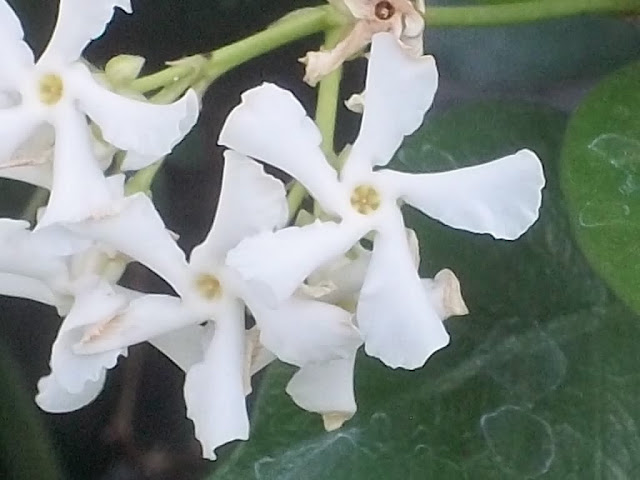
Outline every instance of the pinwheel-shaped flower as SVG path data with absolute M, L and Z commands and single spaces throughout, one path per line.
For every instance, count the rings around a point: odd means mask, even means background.
M 374 34 L 382 32 L 391 32 L 400 43 L 416 56 L 423 55 L 423 42 L 424 20 L 422 16 L 425 10 L 424 0 L 328 0 L 353 20 L 353 27 L 342 41 L 330 50 L 312 51 L 307 53 L 300 61 L 306 65 L 306 70 L 304 80 L 314 87 L 320 79 L 338 67 L 345 61 L 359 52 L 369 44 Z
M 127 302 L 126 294 L 120 298 L 126 301 L 118 305 L 113 296 L 106 291 L 102 319 L 88 323 L 84 320 L 74 325 L 75 345 L 66 347 L 73 354 L 63 368 L 76 373 L 77 381 L 82 381 L 86 363 L 96 362 L 104 368 L 118 351 L 130 345 L 150 340 L 186 371 L 185 394 L 188 416 L 194 421 L 196 434 L 203 446 L 204 456 L 215 460 L 214 449 L 234 439 L 247 439 L 249 426 L 245 402 L 246 373 L 245 324 L 245 304 L 252 313 L 260 332 L 260 343 L 282 360 L 298 366 L 348 356 L 362 341 L 351 321 L 351 315 L 341 308 L 314 300 L 293 297 L 274 310 L 251 294 L 233 271 L 224 266 L 224 259 L 228 251 L 246 236 L 272 230 L 286 221 L 287 209 L 284 188 L 281 182 L 263 172 L 262 167 L 255 162 L 234 152 L 227 152 L 221 196 L 212 229 L 204 241 L 194 249 L 188 262 L 148 198 L 140 193 L 125 199 L 128 204 L 116 215 L 75 224 L 71 228 L 82 236 L 100 241 L 147 266 L 167 281 L 181 298 L 165 295 L 145 295 Z
M 30 139 L 42 124 L 51 124 L 55 131 L 52 190 L 48 208 L 39 225 L 43 226 L 61 221 L 76 221 L 110 212 L 112 198 L 98 161 L 92 150 L 87 116 L 99 127 L 103 138 L 118 148 L 156 158 L 170 152 L 173 147 L 192 127 L 198 115 L 198 101 L 195 93 L 190 91 L 181 100 L 169 105 L 154 105 L 129 99 L 111 92 L 96 81 L 80 58 L 81 53 L 88 43 L 102 34 L 116 7 L 131 12 L 130 0 L 61 0 L 56 27 L 47 48 L 37 62 L 23 39 L 23 32 L 19 21 L 5 0 L 0 0 L 0 91 L 15 99 L 12 106 L 0 109 L 0 168 L 12 168 L 18 166 L 12 159 L 13 152 Z
M 517 239 L 537 219 L 544 179 L 541 163 L 533 152 L 524 150 L 486 164 L 443 173 L 413 174 L 378 168 L 387 164 L 405 136 L 416 130 L 432 102 L 437 86 L 437 71 L 432 57 L 415 58 L 399 45 L 393 36 L 383 33 L 374 36 L 366 83 L 366 100 L 360 133 L 339 176 L 326 160 L 320 148 L 321 134 L 292 94 L 268 83 L 245 93 L 241 104 L 231 112 L 220 135 L 221 144 L 282 169 L 302 183 L 327 213 L 339 218 L 340 222 L 319 222 L 303 227 L 290 227 L 275 232 L 266 232 L 244 240 L 227 257 L 227 264 L 238 272 L 264 298 L 274 305 L 286 299 L 316 268 L 343 254 L 369 232 L 375 232 L 373 251 L 357 306 L 356 322 L 364 337 L 366 352 L 393 367 L 416 368 L 424 364 L 430 355 L 447 344 L 449 337 L 417 274 L 408 246 L 399 201 L 405 201 L 426 214 L 450 226 L 478 233 L 488 233 L 499 239 Z

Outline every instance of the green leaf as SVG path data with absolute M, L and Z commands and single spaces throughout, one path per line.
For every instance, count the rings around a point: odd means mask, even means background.
M 24 388 L 19 367 L 10 355 L 4 343 L 0 343 L 0 477 L 15 480 L 57 480 L 63 478 L 56 461 L 46 432 L 42 425 L 33 401 L 27 394 Z
M 608 73 L 640 57 L 640 29 L 630 22 L 620 19 L 593 16 L 553 20 L 544 22 L 490 28 L 482 27 L 465 27 L 427 30 L 427 50 L 435 55 L 442 76 L 457 83 L 461 89 L 476 91 L 487 91 L 496 89 L 537 91 L 542 88 L 557 88 L 558 82 L 565 81 L 571 85 L 577 81 Z
M 569 203 L 572 224 L 579 243 L 594 267 L 606 280 L 617 294 L 636 311 L 640 312 L 640 117 L 640 62 L 613 74 L 595 88 L 579 107 L 570 123 L 563 151 L 563 184 Z
M 297 409 L 283 391 L 293 369 L 278 363 L 268 369 L 253 406 L 251 440 L 240 445 L 226 461 L 222 459 L 211 479 L 369 479 L 373 478 L 498 479 L 546 478 L 550 479 L 637 478 L 640 446 L 636 425 L 640 422 L 640 380 L 637 376 L 637 345 L 640 340 L 637 318 L 612 298 L 574 246 L 556 174 L 556 162 L 565 124 L 563 114 L 526 105 L 480 104 L 430 116 L 429 122 L 404 145 L 394 162 L 395 167 L 411 171 L 433 171 L 484 162 L 527 146 L 537 151 L 544 163 L 548 179 L 540 220 L 522 239 L 511 243 L 449 229 L 412 211 L 406 217 L 419 236 L 425 276 L 445 266 L 453 269 L 462 281 L 463 292 L 472 313 L 466 317 L 447 320 L 452 343 L 416 372 L 389 369 L 376 360 L 360 354 L 356 369 L 356 392 L 359 408 L 357 415 L 336 432 L 323 432 L 320 417 Z

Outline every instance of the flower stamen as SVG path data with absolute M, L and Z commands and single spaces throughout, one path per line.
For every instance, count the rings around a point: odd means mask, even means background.
M 361 214 L 368 215 L 377 210 L 382 202 L 379 194 L 375 188 L 369 185 L 358 185 L 353 191 L 351 195 L 350 200 L 352 207 Z
M 375 5 L 374 12 L 377 19 L 384 21 L 388 20 L 395 15 L 395 7 L 388 0 L 384 0 L 379 2 Z
M 213 300 L 219 297 L 222 293 L 222 288 L 221 283 L 218 278 L 212 275 L 208 274 L 200 274 L 196 279 L 196 287 L 202 297 L 206 298 L 208 300 Z
M 59 102 L 63 95 L 64 91 L 64 85 L 62 79 L 59 75 L 50 73 L 42 76 L 39 83 L 39 97 L 42 102 L 48 106 L 52 106 Z

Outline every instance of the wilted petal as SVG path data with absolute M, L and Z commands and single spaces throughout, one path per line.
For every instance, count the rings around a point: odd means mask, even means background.
M 36 404 L 44 411 L 52 413 L 64 413 L 78 410 L 95 400 L 101 392 L 106 379 L 106 371 L 103 371 L 100 376 L 96 381 L 88 381 L 83 385 L 81 390 L 73 393 L 64 388 L 57 380 L 54 373 L 43 377 L 37 383 L 38 393 L 35 398 Z
M 292 93 L 268 82 L 244 93 L 241 104 L 231 111 L 220 133 L 219 143 L 241 153 L 270 164 L 282 170 L 298 180 L 327 211 L 334 213 L 341 211 L 343 194 L 337 179 L 337 173 L 328 163 L 320 147 L 322 137 L 316 125 L 306 114 L 305 110 Z
M 56 25 L 50 41 L 45 51 L 42 55 L 38 63 L 44 65 L 57 65 L 70 63 L 79 59 L 83 50 L 90 41 L 101 36 L 113 15 L 113 11 L 117 6 L 128 13 L 132 13 L 131 0 L 60 0 Z
M 462 297 L 460 282 L 452 271 L 448 269 L 443 269 L 437 273 L 433 279 L 420 279 L 430 299 L 440 318 L 444 320 L 452 316 L 463 316 L 469 313 L 468 309 Z
M 255 326 L 245 332 L 245 360 L 244 381 L 245 395 L 249 395 L 252 391 L 251 380 L 254 374 L 260 371 L 278 358 L 260 342 L 260 330 Z
M 20 105 L 6 108 L 0 108 L 0 168 L 20 165 L 20 163 L 12 161 L 12 155 L 18 148 L 22 144 L 30 137 L 38 125 L 42 122 L 42 118 L 39 113 L 28 107 Z
M 368 231 L 368 226 L 348 223 L 318 222 L 302 227 L 290 227 L 274 232 L 267 232 L 245 239 L 227 255 L 226 264 L 236 270 L 260 299 L 273 307 L 278 305 L 292 294 L 299 285 L 318 267 L 343 254 Z
M 306 66 L 305 72 L 304 81 L 311 86 L 316 86 L 319 81 L 361 50 L 369 43 L 375 30 L 366 22 L 358 22 L 345 38 L 338 43 L 335 47 L 329 50 L 311 51 L 306 54 L 300 61 Z
M 312 300 L 293 297 L 282 303 L 278 308 L 272 309 L 261 302 L 245 296 L 245 300 L 255 319 L 260 332 L 260 343 L 284 362 L 300 366 L 310 362 L 322 362 L 331 359 L 346 357 L 361 344 L 361 337 L 351 321 L 351 314 L 345 310 L 330 304 Z
M 24 71 L 34 64 L 33 53 L 29 47 L 23 40 L 24 34 L 20 21 L 6 0 L 0 1 L 0 57 L 2 60 L 2 65 L 0 68 L 0 89 L 11 87 L 16 90 L 20 87 L 18 84 Z
M 395 224 L 379 231 L 374 241 L 374 247 L 370 264 L 360 296 L 356 314 L 357 321 L 365 341 L 365 351 L 370 355 L 378 358 L 392 368 L 400 367 L 410 369 L 420 368 L 432 354 L 449 343 L 449 337 L 437 313 L 421 283 L 411 257 L 401 218 L 397 218 Z
M 286 391 L 297 405 L 308 411 L 322 414 L 325 430 L 331 431 L 341 427 L 343 423 L 349 419 L 355 414 L 357 407 L 354 394 L 354 367 L 356 355 L 355 351 L 346 358 L 337 359 L 326 362 L 303 365 L 294 375 L 286 387 Z
M 216 319 L 213 335 L 207 348 L 203 362 L 193 366 L 187 373 L 184 388 L 184 392 L 187 409 L 187 415 L 194 423 L 196 437 L 202 445 L 204 457 L 212 460 L 216 459 L 215 448 L 234 440 L 247 440 L 249 435 L 249 424 L 245 401 L 244 386 L 245 348 L 244 307 L 236 302 L 227 312 Z
M 400 196 L 409 203 L 427 215 L 449 226 L 476 233 L 490 233 L 494 238 L 512 240 L 518 238 L 537 220 L 541 203 L 541 191 L 545 184 L 544 172 L 537 156 L 531 150 L 521 150 L 514 154 L 488 163 L 447 172 L 428 174 L 408 174 L 388 171 Z
M 55 305 L 56 301 L 54 294 L 48 286 L 43 282 L 39 280 L 24 276 L 7 273 L 0 273 L 0 295 L 29 299 L 50 305 Z
M 56 132 L 52 190 L 48 205 L 44 215 L 38 224 L 38 228 L 57 223 L 81 221 L 90 217 L 114 213 L 113 197 L 98 161 L 93 152 L 89 130 L 84 116 L 70 105 L 58 109 L 55 121 Z
M 266 231 L 271 231 L 286 224 L 288 213 L 285 190 L 282 182 L 265 173 L 262 166 L 250 159 L 234 151 L 228 150 L 225 153 L 225 164 L 221 191 L 212 228 L 204 242 L 194 249 L 191 256 L 191 264 L 195 266 L 221 265 L 228 251 L 235 246 L 244 238 Z
M 117 215 L 107 216 L 103 218 L 89 220 L 69 227 L 80 234 L 106 244 L 145 265 L 164 279 L 181 295 L 189 289 L 189 276 L 187 263 L 184 254 L 168 231 L 150 199 L 146 195 L 139 193 L 124 199 L 120 211 Z
M 387 33 L 379 33 L 374 36 L 367 74 L 363 119 L 358 137 L 353 146 L 342 177 L 347 178 L 352 171 L 369 170 L 374 165 L 386 165 L 400 145 L 405 136 L 414 132 L 422 123 L 424 115 L 431 105 L 438 85 L 438 74 L 434 59 L 430 56 L 416 57 L 402 47 L 392 35 Z
M 148 294 L 130 302 L 127 307 L 122 309 L 107 322 L 101 324 L 100 328 L 93 330 L 89 329 L 85 331 L 83 336 L 73 347 L 74 352 L 80 355 L 88 355 L 122 348 L 146 341 L 173 331 L 207 320 L 189 311 L 179 298 L 166 295 Z
M 123 150 L 135 152 L 142 155 L 159 157 L 170 153 L 174 146 L 182 140 L 196 122 L 199 112 L 199 102 L 195 92 L 191 89 L 179 100 L 171 104 L 163 105 L 149 103 L 128 98 L 112 92 L 98 83 L 85 66 L 77 66 L 72 80 L 79 107 L 83 111 L 99 126 L 105 140 Z

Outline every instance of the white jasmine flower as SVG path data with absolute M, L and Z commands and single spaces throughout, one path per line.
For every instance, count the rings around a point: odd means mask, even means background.
M 402 46 L 416 56 L 422 55 L 423 50 L 424 13 L 425 9 L 424 0 L 328 0 L 336 7 L 351 18 L 353 26 L 347 36 L 332 49 L 308 52 L 300 61 L 306 65 L 304 81 L 314 87 L 321 78 L 337 68 L 345 61 L 359 52 L 369 44 L 374 34 L 382 32 L 390 32 Z
M 114 351 L 149 339 L 186 371 L 185 394 L 188 415 L 194 422 L 197 437 L 202 444 L 204 457 L 215 459 L 215 449 L 222 444 L 238 439 L 247 439 L 249 426 L 245 403 L 246 366 L 244 305 L 250 309 L 260 330 L 260 342 L 283 361 L 298 365 L 346 356 L 361 339 L 351 322 L 349 313 L 335 306 L 294 296 L 274 310 L 249 292 L 234 272 L 224 266 L 224 259 L 228 251 L 246 236 L 272 230 L 286 222 L 287 210 L 284 188 L 281 182 L 266 174 L 258 164 L 234 152 L 227 152 L 221 195 L 214 223 L 204 242 L 193 250 L 189 262 L 167 230 L 149 199 L 141 193 L 125 199 L 128 204 L 119 215 L 85 221 L 70 227 L 82 235 L 103 241 L 115 249 L 147 266 L 170 284 L 182 300 L 164 295 L 144 296 L 135 300 L 108 320 L 89 328 L 73 348 L 77 358 Z
M 198 113 L 198 101 L 195 93 L 190 91 L 181 100 L 169 105 L 154 105 L 129 99 L 111 92 L 96 81 L 87 67 L 79 58 L 86 44 L 102 34 L 116 7 L 131 12 L 130 0 L 61 0 L 56 27 L 49 43 L 39 60 L 35 63 L 33 54 L 23 40 L 23 32 L 19 20 L 5 0 L 0 0 L 0 55 L 3 61 L 0 71 L 0 91 L 20 98 L 16 105 L 0 109 L 0 160 L 9 161 L 3 167 L 16 167 L 11 162 L 12 154 L 31 137 L 41 124 L 50 124 L 55 132 L 53 160 L 52 192 L 46 214 L 40 222 L 39 227 L 62 221 L 79 221 L 85 218 L 110 212 L 113 199 L 91 147 L 91 137 L 87 122 L 87 116 L 100 128 L 102 137 L 108 142 L 121 149 L 147 155 L 161 156 L 169 152 L 194 124 Z
M 329 431 L 340 427 L 356 413 L 356 406 L 353 383 L 356 352 L 355 348 L 349 357 L 305 365 L 295 374 L 287 386 L 287 392 L 299 407 L 322 415 L 325 429 Z M 303 288 L 306 292 L 318 293 L 317 298 L 344 306 L 352 305 L 355 312 L 359 294 L 364 282 L 371 257 L 371 252 L 357 245 L 349 253 L 323 266 L 312 274 Z M 437 273 L 433 279 L 421 279 L 422 286 L 441 322 L 452 316 L 466 315 L 468 311 L 461 294 L 459 281 L 451 270 L 445 269 Z M 417 237 L 413 231 L 407 229 L 407 237 L 416 269 L 419 262 Z M 357 315 L 354 322 L 358 324 Z
M 358 325 L 365 338 L 365 351 L 393 367 L 418 368 L 436 351 L 448 344 L 449 337 L 420 281 L 409 250 L 398 202 L 405 201 L 426 214 L 450 226 L 476 233 L 488 233 L 499 239 L 516 239 L 534 223 L 538 216 L 544 179 L 541 163 L 533 152 L 524 150 L 486 164 L 434 174 L 411 174 L 380 168 L 387 164 L 405 136 L 417 129 L 432 101 L 437 85 L 437 71 L 432 57 L 415 58 L 399 46 L 393 36 L 384 33 L 374 36 L 366 84 L 367 98 L 360 131 L 339 178 L 322 154 L 320 133 L 291 93 L 270 84 L 263 85 L 245 93 L 241 104 L 231 112 L 220 135 L 220 144 L 278 167 L 300 181 L 326 212 L 340 219 L 336 222 L 319 222 L 303 227 L 291 227 L 275 232 L 265 232 L 242 241 L 227 257 L 227 264 L 238 271 L 262 298 L 276 305 L 289 297 L 316 268 L 343 254 L 369 232 L 375 232 L 373 251 L 357 307 Z

